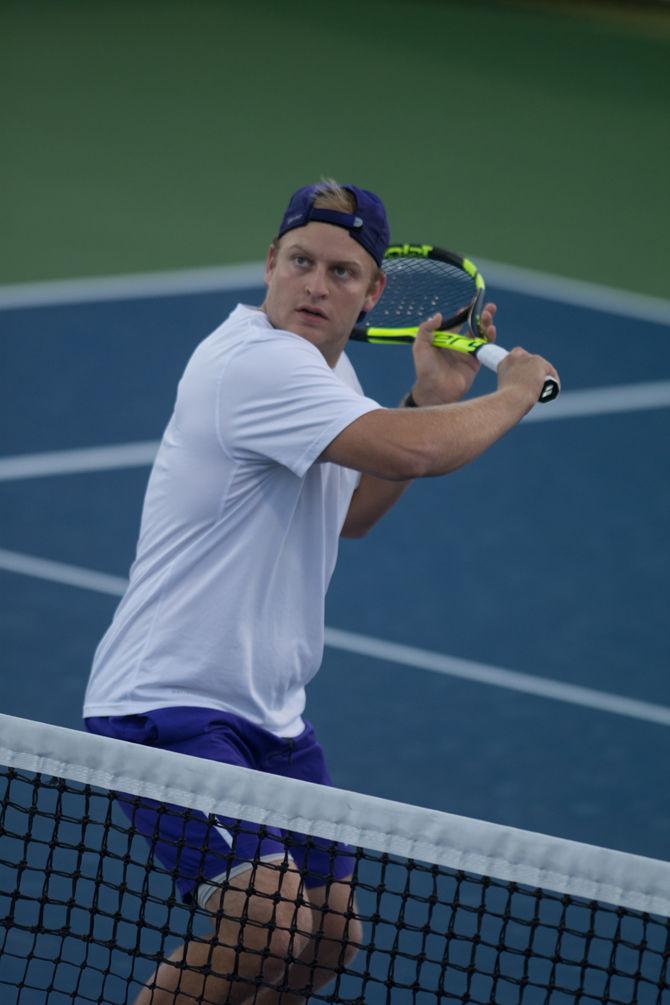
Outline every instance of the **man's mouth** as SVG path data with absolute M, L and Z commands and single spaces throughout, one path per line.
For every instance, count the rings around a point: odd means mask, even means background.
M 308 318 L 318 318 L 327 320 L 327 315 L 321 309 L 307 306 L 301 306 L 297 308 L 297 313 L 301 314 Z

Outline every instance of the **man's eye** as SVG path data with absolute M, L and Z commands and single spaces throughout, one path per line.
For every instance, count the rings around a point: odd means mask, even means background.
M 338 278 L 346 278 L 351 275 L 351 271 L 348 267 L 344 266 L 335 266 L 333 270 Z
M 305 256 L 301 255 L 294 255 L 292 260 L 297 266 L 301 267 L 305 266 L 309 264 L 309 260 Z

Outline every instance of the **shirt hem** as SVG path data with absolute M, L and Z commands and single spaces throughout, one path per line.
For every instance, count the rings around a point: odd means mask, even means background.
M 142 715 L 160 709 L 182 707 L 200 708 L 229 713 L 244 719 L 254 725 L 281 738 L 292 739 L 298 736 L 305 729 L 305 723 L 302 716 L 298 716 L 290 721 L 285 727 L 277 728 L 258 718 L 253 718 L 237 709 L 212 700 L 202 701 L 185 694 L 179 700 L 171 701 L 161 700 L 154 702 L 122 702 L 111 704 L 85 703 L 82 714 L 83 719 L 102 716 L 113 716 Z

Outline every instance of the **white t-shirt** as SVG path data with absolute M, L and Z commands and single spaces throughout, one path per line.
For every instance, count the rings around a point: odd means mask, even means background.
M 350 423 L 380 405 L 365 396 L 345 354 L 332 370 L 318 349 L 302 337 L 272 327 L 263 311 L 239 305 L 225 322 L 197 347 L 179 384 L 174 412 L 165 432 L 148 483 L 136 558 L 131 570 L 129 586 L 95 655 L 84 706 L 84 716 L 132 714 L 169 706 L 199 706 L 231 711 L 281 736 L 295 736 L 303 729 L 304 689 L 322 660 L 325 594 L 336 562 L 339 534 L 360 476 L 355 471 L 317 460 L 328 444 Z

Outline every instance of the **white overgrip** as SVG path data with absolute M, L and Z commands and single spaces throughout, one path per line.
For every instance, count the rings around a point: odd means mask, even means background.
M 477 359 L 484 365 L 490 369 L 495 371 L 502 360 L 509 354 L 508 351 L 493 343 L 489 343 L 480 347 L 476 353 Z
M 502 360 L 509 354 L 508 351 L 496 344 L 487 344 L 480 347 L 475 354 L 477 359 L 488 368 L 495 371 Z M 560 386 L 558 381 L 554 377 L 547 376 L 538 401 L 544 403 L 550 401 L 557 397 L 560 391 Z

